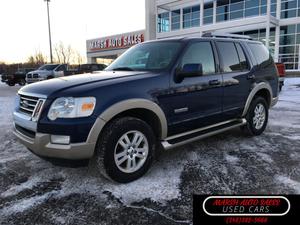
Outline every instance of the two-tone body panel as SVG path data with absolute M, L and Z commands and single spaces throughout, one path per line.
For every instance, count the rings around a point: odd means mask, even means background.
M 169 68 L 162 71 L 105 71 L 97 73 L 58 78 L 29 85 L 19 91 L 20 96 L 32 96 L 36 102 L 42 101 L 42 107 L 38 109 L 33 105 L 33 112 L 29 113 L 22 111 L 24 101 L 18 103 L 14 113 L 15 133 L 22 143 L 37 154 L 42 156 L 72 159 L 92 158 L 99 135 L 103 128 L 114 118 L 129 110 L 144 110 L 153 114 L 159 127 L 157 136 L 162 142 L 171 136 L 220 123 L 234 119 L 242 119 L 249 106 L 249 103 L 260 90 L 264 90 L 269 93 L 270 105 L 273 105 L 277 97 L 278 81 L 274 64 L 271 60 L 264 65 L 258 63 L 255 54 L 251 52 L 250 43 L 259 44 L 259 42 L 210 38 L 180 38 L 172 41 L 181 43 L 180 50 Z M 81 118 L 58 118 L 53 121 L 48 118 L 49 109 L 55 100 L 62 97 L 95 97 L 96 103 L 92 116 Z M 204 44 L 209 50 L 214 62 L 209 65 L 214 69 L 203 76 L 190 77 L 179 81 L 176 76 L 178 70 L 184 60 L 185 53 L 195 45 Z M 220 43 L 228 43 L 232 44 L 241 63 L 241 55 L 245 58 L 246 67 L 238 71 L 233 69 L 230 73 L 224 69 L 226 63 L 223 56 Z M 69 144 L 54 144 L 51 138 L 56 136 L 69 137 Z M 142 120 L 143 115 L 138 114 Z

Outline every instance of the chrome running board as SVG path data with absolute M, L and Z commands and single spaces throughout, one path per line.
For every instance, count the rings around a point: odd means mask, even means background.
M 161 143 L 164 149 L 167 150 L 192 142 L 208 137 L 215 135 L 234 128 L 239 127 L 247 123 L 246 119 L 234 119 L 236 120 L 231 120 L 220 123 L 205 127 L 190 131 L 175 135 L 169 137 L 162 141 Z

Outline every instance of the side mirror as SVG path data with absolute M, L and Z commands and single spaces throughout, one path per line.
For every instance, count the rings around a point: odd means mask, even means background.
M 183 69 L 179 69 L 176 73 L 177 78 L 182 79 L 189 77 L 195 77 L 202 76 L 203 74 L 203 69 L 202 64 L 186 64 L 181 68 Z

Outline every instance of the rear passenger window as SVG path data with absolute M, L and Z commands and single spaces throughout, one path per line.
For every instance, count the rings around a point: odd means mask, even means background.
M 260 65 L 262 67 L 266 67 L 274 62 L 273 61 L 273 60 L 269 53 L 269 52 L 266 47 L 262 44 L 258 43 L 250 43 L 248 44 L 259 66 Z
M 181 66 L 183 66 L 186 64 L 197 64 L 201 63 L 202 64 L 203 72 L 204 75 L 213 74 L 216 72 L 215 65 L 215 63 L 213 51 L 210 42 L 197 42 L 199 43 L 194 43 L 190 45 L 185 53 L 182 58 L 181 62 Z
M 240 62 L 241 70 L 244 71 L 249 70 L 249 66 L 245 55 L 243 50 L 240 44 L 238 43 L 236 43 L 236 49 L 237 49 Z
M 217 44 L 221 58 L 221 59 L 223 66 L 223 72 L 230 72 L 241 71 L 242 69 L 240 63 L 239 57 L 237 51 L 233 42 L 217 42 Z

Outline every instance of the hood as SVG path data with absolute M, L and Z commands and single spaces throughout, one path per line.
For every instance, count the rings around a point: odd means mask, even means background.
M 125 81 L 134 77 L 149 74 L 149 72 L 125 71 L 127 72 L 115 71 L 103 71 L 96 73 L 90 73 L 57 78 L 49 80 L 39 82 L 31 84 L 21 88 L 19 92 L 23 92 L 24 94 L 28 93 L 47 96 L 51 95 L 57 92 L 83 85 L 94 83 L 104 83 L 108 81 L 114 81 L 118 82 Z

